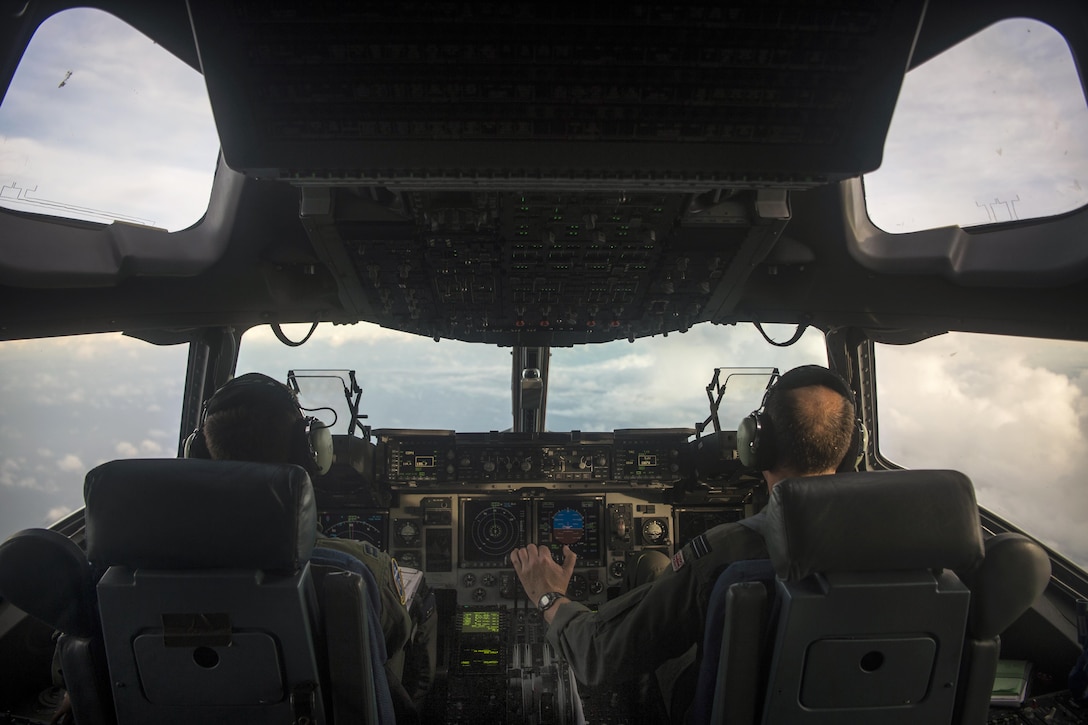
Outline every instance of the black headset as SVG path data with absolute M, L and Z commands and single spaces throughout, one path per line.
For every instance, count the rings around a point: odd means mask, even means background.
M 294 393 L 285 385 L 261 373 L 248 373 L 228 381 L 204 403 L 198 427 L 186 440 L 184 446 L 184 458 L 210 459 L 211 455 L 206 442 L 203 429 L 209 415 L 243 404 L 263 403 L 286 407 L 296 411 L 302 412 Z M 288 461 L 301 466 L 312 476 L 325 474 L 331 467 L 334 456 L 331 430 L 318 419 L 303 414 L 292 430 Z
M 830 388 L 853 403 L 854 399 L 853 392 L 843 378 L 827 368 L 817 365 L 805 365 L 793 369 L 773 379 L 764 396 L 759 409 L 742 419 L 737 428 L 737 449 L 738 457 L 743 465 L 756 471 L 773 470 L 778 458 L 772 421 L 765 411 L 769 397 L 776 392 L 817 385 Z M 844 459 L 846 470 L 855 470 L 864 454 L 867 437 L 866 430 L 860 418 L 856 418 L 854 434 Z

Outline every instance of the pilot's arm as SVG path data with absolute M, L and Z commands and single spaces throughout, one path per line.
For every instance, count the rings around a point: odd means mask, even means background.
M 690 576 L 675 576 L 675 572 L 668 571 L 656 581 L 639 587 L 605 604 L 596 613 L 564 596 L 542 613 L 549 626 L 547 640 L 570 664 L 579 682 L 590 685 L 628 680 L 637 674 L 655 669 L 660 663 L 684 653 L 701 633 L 703 613 L 693 611 L 695 580 Z M 575 555 L 564 546 L 564 566 L 557 565 L 547 547 L 530 545 L 512 552 L 511 561 L 530 600 L 535 604 L 546 592 L 565 592 L 574 569 Z
M 590 686 L 627 681 L 640 674 L 654 671 L 664 662 L 679 656 L 701 641 L 709 596 L 717 576 L 730 562 L 767 557 L 763 539 L 748 528 L 733 523 L 713 528 L 684 547 L 673 559 L 673 566 L 655 579 L 601 605 L 596 612 L 568 599 L 562 599 L 543 614 L 549 625 L 547 640 L 567 661 L 579 682 Z M 544 561 L 538 549 L 528 562 L 512 554 L 511 559 L 523 582 L 527 594 L 540 596 L 540 586 L 565 585 L 571 577 L 552 560 Z M 566 579 L 558 578 L 561 571 Z

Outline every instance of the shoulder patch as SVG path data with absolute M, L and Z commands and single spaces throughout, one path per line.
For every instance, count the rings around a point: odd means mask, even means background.
M 688 556 L 692 562 L 710 553 L 712 548 L 705 534 L 701 534 L 693 539 L 675 554 L 672 558 L 672 570 L 676 571 L 682 568 L 688 561 Z
M 712 549 L 705 534 L 700 534 L 691 541 L 690 544 L 693 553 L 696 559 L 700 558 L 705 555 L 711 552 Z

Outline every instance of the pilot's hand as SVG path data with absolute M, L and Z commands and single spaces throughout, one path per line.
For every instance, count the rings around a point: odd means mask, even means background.
M 510 561 L 530 601 L 535 604 L 545 592 L 566 592 L 573 573 L 577 556 L 567 545 L 563 547 L 563 563 L 561 567 L 554 559 L 548 547 L 529 544 L 527 546 L 513 550 L 510 555 Z

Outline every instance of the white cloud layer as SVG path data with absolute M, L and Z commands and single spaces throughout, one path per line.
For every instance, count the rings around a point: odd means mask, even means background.
M 1050 343 L 1060 348 L 1079 346 L 1082 357 L 1076 365 L 1060 365 L 1068 350 L 1059 350 L 1050 359 L 1051 367 L 1042 367 L 1038 349 L 1048 343 L 1028 340 L 1017 341 L 977 335 L 951 334 L 908 347 L 882 346 L 878 349 L 878 389 L 881 451 L 892 460 L 909 468 L 951 468 L 965 472 L 972 478 L 980 504 L 1075 558 L 1082 565 L 1088 562 L 1088 537 L 1084 536 L 1083 523 L 1088 516 L 1088 488 L 1084 484 L 1084 471 L 1088 469 L 1088 392 L 1084 383 L 1084 343 Z

